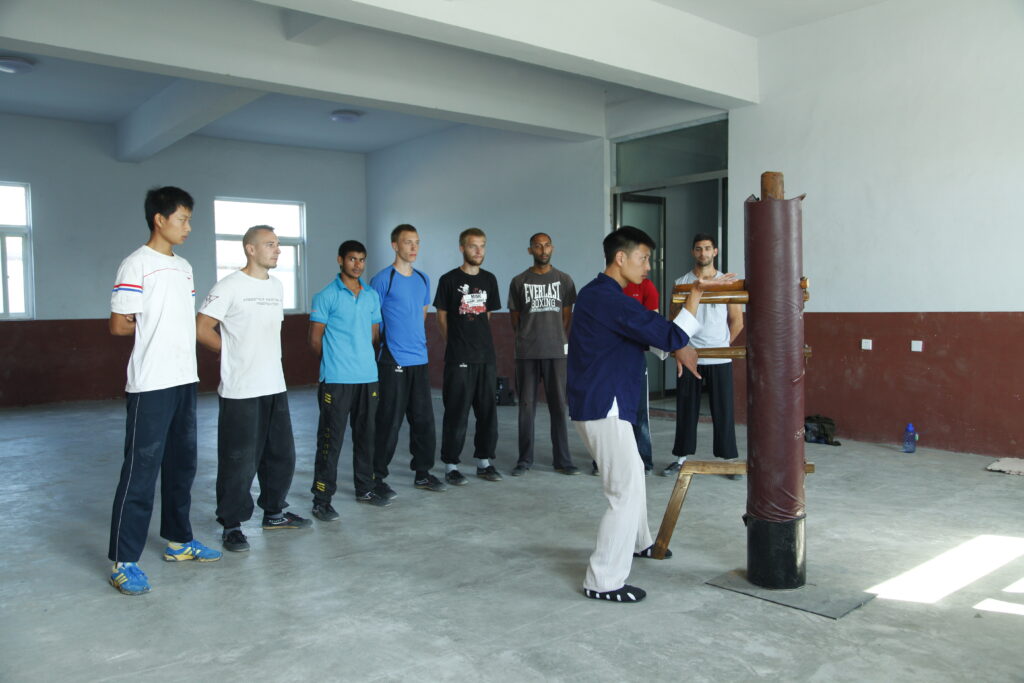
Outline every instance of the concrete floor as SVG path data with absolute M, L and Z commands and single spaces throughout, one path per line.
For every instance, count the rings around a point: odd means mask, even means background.
M 1022 556 L 931 605 L 878 598 L 836 621 L 704 584 L 705 580 L 745 565 L 744 482 L 715 477 L 696 477 L 673 540 L 673 560 L 635 562 L 631 581 L 650 593 L 641 605 L 604 604 L 581 597 L 580 585 L 604 503 L 597 477 L 553 474 L 545 447 L 538 466 L 525 477 L 492 484 L 472 477 L 469 486 L 439 494 L 415 490 L 401 454 L 390 482 L 400 495 L 391 508 L 358 506 L 343 488 L 335 500 L 342 521 L 302 531 L 261 532 L 256 519 L 244 526 L 253 549 L 212 564 L 161 562 L 155 523 L 142 563 L 154 590 L 141 598 L 118 595 L 106 582 L 110 566 L 105 557 L 110 507 L 121 459 L 124 413 L 121 400 L 0 411 L 0 537 L 4 550 L 0 563 L 0 681 L 232 680 L 589 681 L 680 680 L 907 681 L 1024 681 L 1024 617 L 975 609 L 987 597 L 1024 605 L 1024 596 L 1002 590 L 1024 576 Z M 908 456 L 891 446 L 846 442 L 841 448 L 808 445 L 808 457 L 818 468 L 807 480 L 808 581 L 846 591 L 863 591 L 984 533 L 1021 539 L 1023 477 L 986 472 L 987 457 L 922 449 Z M 193 490 L 192 520 L 198 539 L 219 548 L 219 528 L 214 519 L 216 397 L 204 394 L 199 400 L 200 468 Z M 315 424 L 315 393 L 305 388 L 290 392 L 299 459 L 291 497 L 293 510 L 308 516 Z M 505 473 L 515 462 L 516 408 L 502 408 L 498 464 Z M 673 481 L 656 476 L 648 479 L 649 520 L 656 533 Z M 666 464 L 675 425 L 669 419 L 652 422 L 657 464 Z M 580 466 L 590 464 L 578 436 L 570 429 L 571 446 Z M 710 425 L 701 424 L 701 445 L 709 444 Z

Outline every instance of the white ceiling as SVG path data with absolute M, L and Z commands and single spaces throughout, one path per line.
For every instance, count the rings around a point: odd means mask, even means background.
M 438 117 L 423 116 L 424 107 L 398 112 L 349 102 L 259 90 L 251 102 L 197 124 L 195 134 L 238 140 L 367 153 L 473 120 L 448 115 L 438 107 Z M 29 57 L 38 62 L 35 71 L 23 75 L 0 75 L 0 112 L 124 126 L 134 113 L 188 79 L 120 67 L 114 67 L 6 48 L 0 39 L 0 53 Z M 652 1 L 750 35 L 759 36 L 874 4 L 880 0 L 655 0 Z M 630 103 L 636 110 L 651 106 L 651 92 L 617 83 L 565 73 L 555 68 L 533 65 L 533 73 L 551 73 L 567 86 L 603 90 L 606 107 Z M 327 32 L 328 40 L 337 40 L 342 28 L 349 32 L 341 40 L 354 41 L 357 28 L 329 19 L 311 23 L 315 29 Z M 497 58 L 466 50 L 466 58 L 472 61 L 494 63 L 494 73 L 513 76 L 524 69 L 511 59 L 504 68 Z M 366 112 L 356 123 L 335 123 L 328 118 L 331 111 L 346 108 Z M 285 11 L 284 17 L 317 18 L 312 15 Z M 655 96 L 664 102 L 688 104 L 685 100 Z M 225 5 L 235 2 L 240 10 L 248 7 L 236 0 L 221 0 Z M 387 32 L 379 32 L 380 40 L 389 41 Z M 157 64 L 152 69 L 173 73 Z M 467 92 L 478 86 L 467 81 Z M 435 106 L 425 111 L 433 115 Z
M 759 37 L 817 21 L 882 2 L 885 0 L 654 0 L 654 1 L 749 35 Z

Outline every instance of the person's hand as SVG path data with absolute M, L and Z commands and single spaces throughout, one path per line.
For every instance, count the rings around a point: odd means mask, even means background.
M 125 318 L 128 322 L 135 322 L 135 314 L 127 314 L 126 313 Z
M 684 367 L 698 379 L 703 379 L 698 371 L 697 366 L 698 355 L 696 349 L 692 346 L 688 345 L 671 352 L 676 361 L 677 367 L 677 377 L 681 377 L 683 372 Z

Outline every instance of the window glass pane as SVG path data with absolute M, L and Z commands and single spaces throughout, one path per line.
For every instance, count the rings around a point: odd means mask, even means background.
M 297 309 L 297 248 L 293 246 L 282 246 L 277 267 L 270 273 L 281 281 L 283 286 L 284 300 L 283 305 L 286 310 Z
M 6 185 L 0 185 L 0 224 L 11 225 L 27 225 L 26 202 L 26 187 Z
M 706 172 L 727 170 L 728 165 L 728 122 L 724 120 L 616 144 L 616 185 L 641 185 L 647 182 L 656 183 L 663 179 Z
M 219 281 L 231 273 L 245 266 L 246 260 L 243 246 L 241 240 L 216 240 L 216 247 L 217 279 Z
M 243 235 L 247 229 L 256 225 L 270 225 L 279 237 L 301 237 L 301 226 L 302 204 L 270 203 L 222 200 L 215 200 L 214 205 L 215 231 L 219 234 Z
M 26 310 L 24 254 L 24 238 L 16 236 L 7 236 L 5 240 L 7 263 L 9 314 L 24 314 Z

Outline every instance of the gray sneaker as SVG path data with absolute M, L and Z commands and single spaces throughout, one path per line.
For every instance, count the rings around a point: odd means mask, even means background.
M 519 463 L 510 472 L 511 476 L 516 477 L 523 476 L 529 471 L 529 467 Z
M 468 482 L 467 478 L 458 470 L 453 470 L 445 473 L 445 480 L 449 485 L 460 486 L 466 485 Z
M 447 486 L 436 477 L 430 474 L 426 474 L 425 476 L 417 477 L 414 481 L 415 488 L 436 492 L 443 492 L 447 490 Z
M 488 481 L 496 482 L 504 479 L 492 464 L 485 468 L 477 468 L 476 472 L 477 476 Z
M 392 501 L 378 494 L 374 491 L 369 491 L 361 495 L 356 495 L 356 502 L 368 504 L 378 507 L 386 507 L 392 505 Z
M 333 508 L 329 502 L 315 502 L 312 509 L 312 515 L 318 519 L 325 522 L 336 521 L 339 517 L 339 513 Z
M 677 462 L 673 462 L 662 471 L 660 475 L 665 477 L 672 476 L 676 476 L 681 468 L 681 465 Z

